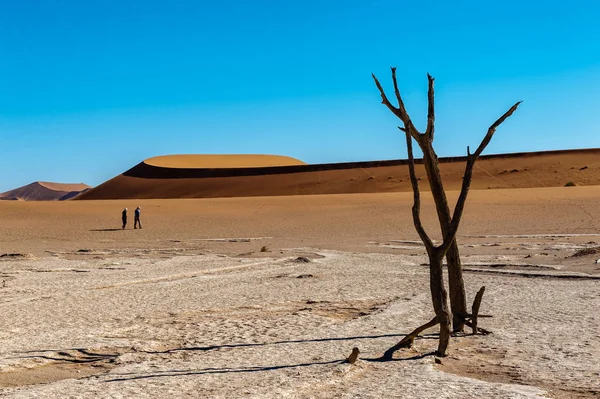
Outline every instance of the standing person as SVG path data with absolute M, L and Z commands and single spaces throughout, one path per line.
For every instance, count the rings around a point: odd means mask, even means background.
M 137 227 L 137 224 L 139 224 L 139 228 L 141 229 L 142 227 L 140 219 L 141 210 L 142 209 L 138 206 L 135 211 L 134 225 L 134 229 L 138 228 Z
M 127 208 L 123 208 L 125 209 L 122 212 L 122 220 L 123 224 L 122 229 L 126 229 L 125 228 L 127 224 Z

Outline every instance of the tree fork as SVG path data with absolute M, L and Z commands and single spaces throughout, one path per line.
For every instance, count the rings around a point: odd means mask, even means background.
M 425 136 L 425 140 L 419 141 L 418 142 L 423 152 L 423 161 L 434 200 L 442 234 L 444 236 L 448 235 L 451 219 L 451 214 L 440 173 L 438 158 L 432 146 L 432 142 Z M 462 317 L 458 316 L 467 312 L 467 303 L 459 251 L 456 240 L 453 240 L 446 254 L 447 261 L 451 308 L 453 316 L 453 329 L 455 332 L 462 331 L 463 327 Z M 430 93 L 433 92 L 433 81 L 430 79 Z

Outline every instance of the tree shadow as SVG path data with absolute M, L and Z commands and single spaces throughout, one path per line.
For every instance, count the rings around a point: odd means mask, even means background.
M 187 351 L 207 351 L 231 348 L 260 347 L 264 346 L 299 343 L 322 342 L 349 341 L 347 340 L 368 339 L 388 338 L 397 337 L 403 337 L 407 334 L 382 334 L 378 335 L 372 335 L 341 337 L 332 337 L 308 339 L 286 340 L 262 343 L 248 343 L 226 344 L 204 346 L 188 347 L 184 347 L 169 349 L 162 351 L 137 351 L 137 352 L 149 354 L 166 354 Z M 87 349 L 81 348 L 70 348 L 68 349 L 50 349 L 23 351 L 18 353 L 26 354 L 39 353 L 64 353 L 65 350 L 77 351 L 82 353 L 89 352 Z M 28 357 L 43 357 L 34 355 Z
M 386 357 L 385 354 L 380 357 L 374 358 L 361 358 L 361 360 L 369 362 L 376 362 L 380 363 L 389 362 L 397 362 L 404 361 L 419 360 L 428 357 L 436 355 L 436 352 L 432 351 L 433 352 L 429 352 L 408 357 L 402 357 L 396 358 Z
M 251 373 L 258 372 L 307 367 L 318 365 L 329 365 L 346 363 L 346 359 L 337 359 L 335 360 L 316 362 L 290 364 L 286 365 L 264 366 L 253 366 L 233 368 L 208 368 L 197 370 L 171 370 L 143 375 L 131 375 L 134 373 L 123 374 L 119 377 L 103 381 L 106 382 L 117 382 L 135 380 L 169 377 L 188 376 L 211 374 Z M 406 358 L 389 359 L 377 358 L 362 358 L 361 361 L 372 362 L 392 362 L 418 360 L 436 354 L 431 352 Z
M 124 376 L 107 380 L 104 382 L 114 382 L 145 379 L 168 377 L 187 376 L 211 374 L 249 373 L 295 368 L 306 367 L 317 365 L 340 364 L 346 361 L 344 359 L 339 359 L 335 360 L 319 362 L 302 363 L 285 365 L 265 366 L 253 366 L 234 368 L 209 368 L 197 370 L 171 370 L 144 375 L 129 376 L 125 375 Z
M 186 351 L 209 351 L 230 348 L 265 347 L 264 346 L 300 343 L 345 341 L 364 339 L 372 339 L 398 337 L 403 337 L 407 334 L 382 334 L 378 335 L 351 336 L 347 337 L 333 337 L 291 340 L 285 340 L 263 343 L 246 343 L 174 348 L 162 351 L 137 351 L 132 348 L 128 351 L 112 353 L 99 353 L 85 348 L 74 348 L 59 350 L 38 350 L 24 351 L 19 353 L 31 355 L 16 357 L 19 358 L 40 358 L 60 362 L 77 363 L 114 362 L 118 356 L 130 352 L 144 353 L 153 355 L 162 354 L 168 354 Z M 197 370 L 175 370 L 161 371 L 146 375 L 136 375 L 132 373 L 126 373 L 117 378 L 108 379 L 104 382 L 114 382 L 130 380 L 210 374 L 246 373 L 305 367 L 317 365 L 339 364 L 346 363 L 346 358 L 327 361 L 320 361 L 282 365 L 221 368 L 208 368 Z M 436 354 L 432 352 L 404 358 L 388 358 L 384 356 L 376 358 L 359 358 L 364 362 L 391 362 L 417 360 Z M 419 339 L 437 339 L 435 334 L 425 334 Z M 74 355 L 66 351 L 74 351 Z
M 48 355 L 36 355 L 22 356 L 17 358 L 23 359 L 32 358 L 38 358 L 60 362 L 73 363 L 79 364 L 84 363 L 91 363 L 105 361 L 112 361 L 118 357 L 122 353 L 99 353 L 81 348 L 66 349 L 75 352 L 75 354 L 68 353 L 64 350 L 60 351 L 45 350 L 39 351 L 32 351 L 20 352 L 23 353 L 41 353 L 50 352 L 55 354 L 54 356 Z
M 407 334 L 381 334 L 379 335 L 367 335 L 361 336 L 339 337 L 316 338 L 312 339 L 285 340 L 263 343 L 250 343 L 226 344 L 206 346 L 186 347 L 170 349 L 163 351 L 150 351 L 144 352 L 150 354 L 163 354 L 180 352 L 185 351 L 206 351 L 217 350 L 226 348 L 257 347 L 273 345 L 318 342 L 327 342 L 344 341 L 362 339 L 372 339 L 398 337 L 403 337 Z M 427 334 L 419 337 L 423 339 L 429 339 L 436 336 L 436 334 Z
M 301 343 L 345 341 L 363 339 L 371 339 L 401 337 L 405 337 L 407 334 L 381 334 L 379 335 L 370 335 L 343 337 L 332 337 L 308 339 L 286 340 L 262 343 L 248 343 L 226 344 L 190 347 L 184 347 L 169 349 L 162 351 L 144 351 L 138 350 L 134 352 L 156 355 L 190 351 L 209 351 L 222 349 L 235 348 L 260 347 L 274 345 Z M 84 348 L 69 348 L 67 349 L 50 349 L 23 351 L 18 353 L 24 354 L 43 353 L 56 353 L 63 356 L 67 351 L 74 351 L 91 356 L 112 356 L 114 355 L 98 354 L 94 353 Z M 419 339 L 437 339 L 437 333 L 419 335 Z M 45 357 L 41 355 L 33 355 L 29 356 L 16 357 L 21 358 Z

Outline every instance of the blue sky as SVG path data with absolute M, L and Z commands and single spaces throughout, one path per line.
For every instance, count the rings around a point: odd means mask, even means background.
M 600 147 L 600 23 L 600 1 L 431 1 L 427 2 L 331 0 L 327 1 L 237 0 L 226 2 L 206 1 L 24 0 L 0 2 L 0 192 L 38 180 L 99 184 L 151 156 L 180 153 L 267 153 L 288 155 L 313 163 L 405 158 L 407 153 L 395 119 L 381 103 L 369 73 L 375 72 L 386 87 L 391 88 L 389 66 L 397 66 L 401 90 L 415 124 L 422 128 L 425 122 L 427 71 L 436 77 L 437 151 L 442 156 L 463 155 L 467 145 L 476 146 L 491 123 L 517 101 L 524 101 L 518 112 L 499 129 L 486 153 Z

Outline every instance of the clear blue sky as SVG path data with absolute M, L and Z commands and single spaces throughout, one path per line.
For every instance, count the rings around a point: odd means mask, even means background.
M 462 155 L 467 145 L 476 146 L 490 124 L 518 100 L 525 101 L 517 113 L 499 129 L 486 153 L 593 147 L 600 147 L 600 30 L 598 1 L 473 1 L 303 0 L 160 1 L 154 0 L 6 0 L 0 2 L 0 192 L 38 180 L 99 184 L 148 157 L 164 154 L 187 153 L 267 153 L 287 155 L 314 163 L 406 158 L 405 144 L 395 119 L 381 103 L 369 73 L 375 72 L 387 88 L 392 88 L 388 66 L 397 65 L 401 90 L 417 127 L 424 127 L 426 108 L 426 72 L 436 77 L 437 101 L 437 151 L 441 156 Z

